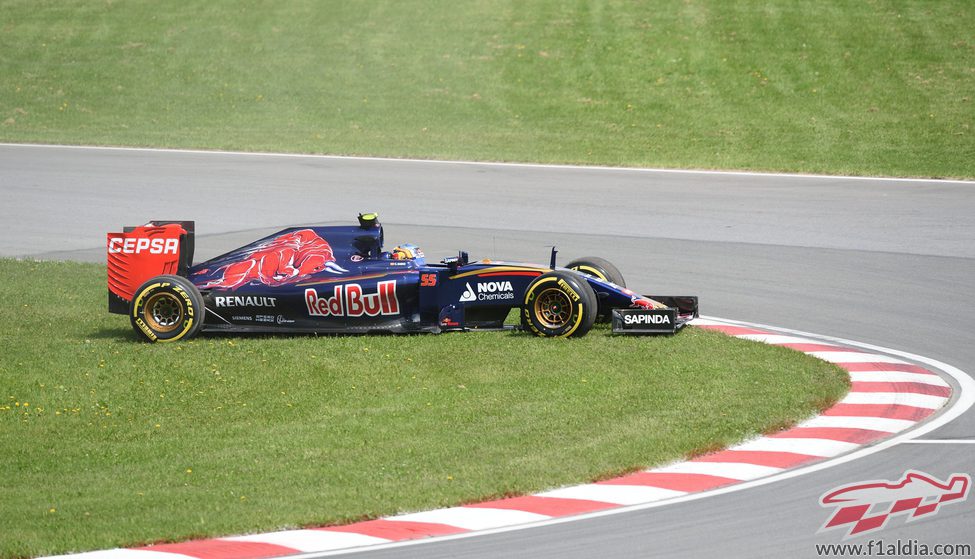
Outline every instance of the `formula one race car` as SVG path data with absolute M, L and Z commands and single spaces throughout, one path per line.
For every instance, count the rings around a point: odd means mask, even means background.
M 202 330 L 231 332 L 410 333 L 502 328 L 511 308 L 520 310 L 522 329 L 544 337 L 584 336 L 597 320 L 612 321 L 614 333 L 673 333 L 699 314 L 696 296 L 642 296 L 627 289 L 617 268 L 599 257 L 575 259 L 565 267 L 556 267 L 553 247 L 550 266 L 485 260 L 470 262 L 466 251 L 437 263 L 426 263 L 423 252 L 414 245 L 401 245 L 386 253 L 383 249 L 383 231 L 376 214 L 360 214 L 358 226 L 291 227 L 194 266 L 194 221 L 156 221 L 107 236 L 109 312 L 129 315 L 133 328 L 148 341 L 167 342 L 190 338 Z

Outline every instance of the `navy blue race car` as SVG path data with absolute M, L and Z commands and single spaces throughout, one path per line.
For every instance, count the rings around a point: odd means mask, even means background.
M 194 223 L 187 221 L 156 221 L 107 235 L 109 312 L 129 315 L 133 328 L 150 342 L 186 340 L 200 332 L 431 333 L 477 329 L 502 329 L 511 309 L 520 309 L 521 328 L 542 337 L 584 336 L 597 320 L 612 321 L 613 332 L 641 334 L 674 333 L 698 314 L 698 300 L 692 296 L 644 296 L 629 290 L 616 266 L 598 257 L 581 258 L 557 268 L 553 248 L 550 265 L 484 260 L 470 262 L 466 251 L 437 263 L 427 263 L 421 249 L 409 243 L 384 252 L 383 229 L 376 214 L 360 214 L 358 225 L 289 228 L 202 263 L 193 265 Z

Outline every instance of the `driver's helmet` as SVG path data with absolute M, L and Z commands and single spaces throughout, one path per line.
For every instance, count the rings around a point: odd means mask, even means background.
M 413 244 L 404 244 L 396 247 L 391 251 L 391 258 L 395 260 L 413 260 L 424 257 L 423 251 L 417 246 Z

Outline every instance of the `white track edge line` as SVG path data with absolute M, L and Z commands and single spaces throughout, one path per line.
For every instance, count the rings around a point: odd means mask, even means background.
M 477 165 L 520 168 L 579 170 L 649 173 L 684 174 L 701 174 L 708 175 L 783 178 L 854 180 L 867 181 L 887 181 L 913 183 L 961 184 L 975 187 L 975 181 L 956 179 L 945 179 L 869 176 L 823 175 L 804 173 L 787 173 L 744 171 L 677 169 L 634 167 L 617 167 L 601 165 L 544 164 L 540 163 L 476 161 L 385 157 L 263 152 L 249 152 L 243 151 L 113 146 L 100 146 L 18 143 L 8 143 L 0 142 L 0 147 L 10 147 L 89 150 L 142 152 L 153 153 L 177 153 L 211 155 L 295 158 L 312 158 L 357 161 L 424 163 L 443 165 Z
M 879 442 L 837 457 L 769 476 L 716 489 L 649 503 L 627 506 L 513 526 L 464 533 L 402 541 L 385 544 L 327 552 L 299 554 L 288 558 L 312 559 L 343 554 L 348 554 L 448 541 L 546 526 L 615 515 L 691 501 L 753 488 L 815 472 L 842 464 L 882 451 L 930 432 L 952 421 L 970 409 L 975 403 L 975 380 L 963 371 L 949 364 L 930 358 L 902 351 L 845 339 L 767 325 L 712 317 L 701 317 L 706 319 L 717 320 L 733 325 L 744 326 L 824 340 L 897 356 L 925 364 L 941 371 L 955 380 L 959 386 L 959 390 L 953 392 L 953 396 L 934 418 L 920 422 L 918 426 Z

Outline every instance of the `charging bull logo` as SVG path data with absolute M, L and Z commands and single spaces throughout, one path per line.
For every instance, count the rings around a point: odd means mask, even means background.
M 917 471 L 907 471 L 899 482 L 873 481 L 850 484 L 829 491 L 819 499 L 822 507 L 835 507 L 835 511 L 819 532 L 842 527 L 848 527 L 845 538 L 882 529 L 891 516 L 910 513 L 906 521 L 912 521 L 923 516 L 936 514 L 943 503 L 962 502 L 967 498 L 971 481 L 969 474 L 953 474 L 947 482 L 943 482 L 925 473 Z
M 284 234 L 263 243 L 248 251 L 245 259 L 225 266 L 220 269 L 221 276 L 206 283 L 203 288 L 218 288 L 234 289 L 254 281 L 270 286 L 277 286 L 295 283 L 324 270 L 333 273 L 340 274 L 348 271 L 337 265 L 330 244 L 309 228 Z

